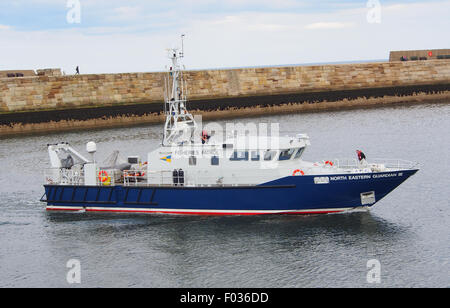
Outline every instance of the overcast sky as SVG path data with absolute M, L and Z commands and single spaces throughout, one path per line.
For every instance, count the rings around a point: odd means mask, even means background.
M 180 46 L 180 35 L 185 34 L 185 66 L 189 69 L 218 68 L 388 59 L 390 50 L 450 48 L 450 0 L 435 1 L 387 0 L 340 0 L 219 0 L 10 0 L 0 0 L 0 70 L 17 69 L 61 68 L 68 74 L 73 74 L 78 64 L 82 73 L 105 73 L 162 71 L 168 63 L 166 48 Z

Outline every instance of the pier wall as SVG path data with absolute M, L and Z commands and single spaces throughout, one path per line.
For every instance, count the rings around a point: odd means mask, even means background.
M 194 109 L 203 110 L 246 107 L 260 105 L 328 101 L 366 97 L 378 97 L 388 95 L 409 95 L 422 89 L 426 92 L 450 91 L 450 60 L 429 60 L 427 61 L 395 62 L 385 62 L 350 64 L 252 68 L 194 71 L 188 71 L 184 73 L 188 84 L 188 96 Z M 162 110 L 164 79 L 165 73 L 149 73 L 100 74 L 63 76 L 41 76 L 17 78 L 0 78 L 0 125 L 10 125 L 14 123 L 36 123 L 75 119 L 84 120 L 106 117 L 140 115 L 153 112 L 157 113 Z
M 414 61 L 421 60 L 419 61 L 425 60 L 446 59 L 450 59 L 450 49 L 431 49 L 427 50 L 413 50 L 391 51 L 390 54 L 389 61 Z

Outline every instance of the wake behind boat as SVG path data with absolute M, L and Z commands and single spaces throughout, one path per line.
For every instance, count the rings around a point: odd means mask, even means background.
M 286 214 L 311 214 L 340 212 L 357 208 L 369 208 L 418 171 L 413 163 L 400 160 L 367 162 L 363 153 L 359 152 L 359 159 L 345 161 L 339 160 L 316 162 L 307 162 L 302 159 L 303 153 L 311 143 L 306 133 L 281 138 L 275 128 L 269 135 L 267 125 L 236 125 L 226 129 L 214 124 L 203 127 L 187 109 L 187 87 L 179 61 L 184 53 L 172 48 L 169 53 L 172 64 L 167 73 L 164 110 L 166 117 L 161 146 L 148 154 L 145 161 L 139 156 L 130 156 L 122 160 L 117 150 L 102 164 L 95 160 L 96 144 L 92 142 L 87 143 L 88 158 L 81 154 L 66 143 L 47 145 L 52 167 L 45 172 L 45 193 L 41 201 L 46 202 L 48 211 L 70 211 L 183 214 L 233 215 Z

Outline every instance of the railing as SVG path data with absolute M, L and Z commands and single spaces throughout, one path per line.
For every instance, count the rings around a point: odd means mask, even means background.
M 127 170 L 122 172 L 118 170 L 96 170 L 94 185 L 99 186 L 113 186 L 117 184 L 122 184 L 125 186 L 144 186 L 148 185 L 161 186 L 177 186 L 202 187 L 229 186 L 233 187 L 240 186 L 258 185 L 257 181 L 261 181 L 273 179 L 274 175 L 262 174 L 259 176 L 231 175 L 225 180 L 223 176 L 204 175 L 197 172 L 193 173 L 185 172 L 174 175 L 173 171 L 153 171 L 149 172 L 133 170 Z M 85 181 L 84 172 L 75 170 L 54 168 L 45 170 L 45 183 L 51 185 L 88 185 Z
M 180 173 L 178 169 L 176 174 L 172 171 L 166 170 L 168 171 L 152 171 L 147 174 L 147 183 L 152 185 L 163 186 L 219 186 L 223 185 L 223 177 L 217 176 L 203 176 L 197 173 L 193 176 L 187 172 L 183 171 Z
M 84 171 L 80 169 L 51 168 L 44 170 L 45 184 L 54 185 L 86 185 Z M 100 186 L 111 186 L 121 182 L 121 172 L 116 170 L 100 170 L 98 169 L 95 174 L 95 185 Z
M 361 163 L 358 159 L 335 159 L 331 162 L 338 168 L 346 169 L 363 168 L 376 168 L 381 170 L 383 168 L 387 169 L 404 170 L 413 169 L 418 167 L 418 163 L 415 163 L 410 161 L 398 159 L 371 159 Z
M 147 177 L 145 172 L 134 170 L 125 170 L 122 175 L 123 177 L 123 182 L 124 186 L 137 186 L 145 184 L 147 184 Z
M 82 170 L 78 170 L 64 169 L 55 168 L 53 169 L 46 169 L 44 173 L 45 179 L 45 184 L 72 185 L 84 185 L 84 174 Z
M 124 171 L 124 185 L 127 186 L 147 186 L 145 185 L 168 187 L 178 186 L 195 187 L 233 187 L 258 185 L 260 182 L 264 182 L 261 177 L 236 175 L 237 176 L 229 175 L 225 181 L 225 177 L 218 175 L 203 175 L 198 172 L 191 173 L 185 171 L 181 174 L 174 174 L 173 171 L 166 170 L 164 171 L 152 171 L 147 173 L 143 176 L 134 174 L 134 171 Z M 274 177 L 274 175 L 269 176 L 265 175 L 267 181 Z

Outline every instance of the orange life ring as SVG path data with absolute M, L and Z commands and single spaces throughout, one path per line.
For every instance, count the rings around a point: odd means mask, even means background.
M 302 176 L 306 174 L 302 171 L 303 170 L 298 169 L 293 172 L 293 176 L 296 176 L 297 173 L 300 173 Z
M 325 165 L 330 164 L 328 165 L 333 166 L 334 165 L 332 161 L 327 161 L 326 160 Z
M 103 183 L 105 183 L 108 179 L 108 173 L 104 170 L 102 170 L 100 171 L 98 176 L 100 181 Z

